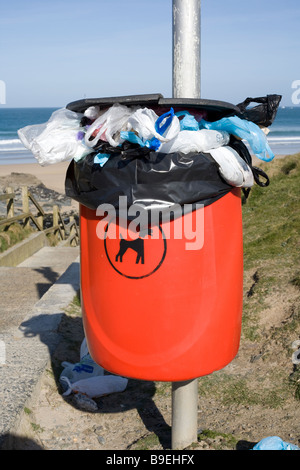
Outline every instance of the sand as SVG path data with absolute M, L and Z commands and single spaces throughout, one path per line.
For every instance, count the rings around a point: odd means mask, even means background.
M 37 177 L 47 188 L 54 190 L 62 194 L 66 193 L 65 192 L 64 185 L 66 173 L 67 169 L 69 165 L 69 162 L 64 162 L 55 164 L 43 167 L 37 163 L 12 164 L 6 165 L 0 165 L 0 177 L 7 176 L 13 173 L 19 173 L 33 175 Z

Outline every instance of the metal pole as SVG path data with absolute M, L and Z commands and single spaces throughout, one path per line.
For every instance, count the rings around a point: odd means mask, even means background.
M 200 98 L 200 38 L 201 0 L 173 0 L 173 98 Z M 183 449 L 192 443 L 197 441 L 198 394 L 198 379 L 188 381 L 172 383 L 172 449 Z
M 172 382 L 172 389 L 172 449 L 183 449 L 192 443 L 197 441 L 198 417 L 198 379 L 184 382 Z
M 200 73 L 200 60 L 201 50 L 200 46 L 201 30 L 201 0 L 173 0 L 173 98 L 200 98 L 200 84 L 201 80 Z

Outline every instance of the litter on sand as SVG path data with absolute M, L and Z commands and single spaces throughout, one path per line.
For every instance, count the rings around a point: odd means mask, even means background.
M 97 405 L 93 399 L 106 395 L 118 392 L 123 392 L 126 388 L 129 380 L 126 378 L 114 375 L 104 375 L 105 371 L 102 367 L 94 362 L 89 353 L 87 347 L 86 340 L 84 337 L 80 350 L 80 362 L 73 364 L 65 361 L 62 363 L 63 369 L 60 375 L 59 381 L 63 389 L 63 396 L 76 395 L 74 399 L 79 407 L 92 411 L 97 409 Z
M 283 441 L 280 437 L 276 436 L 271 436 L 263 439 L 259 442 L 253 447 L 253 450 L 282 450 L 280 451 L 287 450 L 300 450 L 300 448 L 297 446 L 293 444 Z

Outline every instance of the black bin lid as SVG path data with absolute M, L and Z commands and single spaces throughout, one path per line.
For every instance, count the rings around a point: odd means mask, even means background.
M 94 98 L 77 100 L 70 103 L 66 106 L 69 110 L 80 113 L 83 113 L 89 106 L 98 106 L 108 108 L 117 103 L 128 106 L 146 106 L 152 108 L 160 108 L 175 107 L 177 112 L 179 110 L 194 109 L 198 111 L 204 110 L 207 112 L 210 119 L 218 119 L 225 116 L 234 115 L 240 115 L 241 111 L 238 107 L 230 103 L 221 101 L 205 99 L 179 98 L 164 98 L 162 94 L 156 93 L 158 94 L 152 94 L 134 95 L 114 97 Z

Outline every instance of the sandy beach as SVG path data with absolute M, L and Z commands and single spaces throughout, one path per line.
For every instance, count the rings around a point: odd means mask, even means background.
M 65 193 L 64 185 L 66 173 L 67 169 L 69 165 L 69 162 L 63 162 L 54 165 L 50 165 L 43 167 L 37 163 L 13 164 L 4 165 L 0 165 L 0 177 L 7 176 L 13 173 L 19 173 L 31 175 L 35 176 L 48 188 L 63 194 Z

